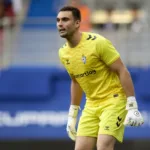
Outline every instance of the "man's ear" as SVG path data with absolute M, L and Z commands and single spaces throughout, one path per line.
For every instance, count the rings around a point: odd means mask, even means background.
M 80 26 L 81 21 L 79 20 L 77 20 L 76 23 L 76 27 L 79 28 Z

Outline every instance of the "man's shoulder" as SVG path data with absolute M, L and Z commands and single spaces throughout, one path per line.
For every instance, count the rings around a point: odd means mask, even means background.
M 58 49 L 61 50 L 67 49 L 67 43 L 65 43 Z
M 102 41 L 106 39 L 105 37 L 97 33 L 89 32 L 84 32 L 85 40 L 90 41 L 90 40 L 93 41 Z
M 59 54 L 61 51 L 61 53 L 65 51 L 66 49 L 67 51 L 67 44 L 66 43 L 62 45 L 59 49 Z

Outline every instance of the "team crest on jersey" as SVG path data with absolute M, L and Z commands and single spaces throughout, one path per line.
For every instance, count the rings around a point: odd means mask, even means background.
M 86 56 L 82 55 L 82 60 L 85 65 L 86 62 Z

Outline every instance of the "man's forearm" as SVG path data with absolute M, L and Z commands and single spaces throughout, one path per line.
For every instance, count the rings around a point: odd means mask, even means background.
M 134 91 L 134 88 L 132 80 L 130 74 L 126 68 L 123 68 L 123 69 L 120 73 L 119 75 L 120 81 L 122 85 L 127 97 L 132 96 L 136 95 L 135 94 Z
M 71 85 L 71 105 L 76 105 L 80 106 L 81 101 L 82 97 L 82 94 L 83 92 L 80 86 L 77 82 L 72 80 Z

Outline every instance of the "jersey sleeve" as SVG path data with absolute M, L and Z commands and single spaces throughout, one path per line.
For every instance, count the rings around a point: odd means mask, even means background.
M 104 38 L 103 39 L 98 41 L 97 46 L 97 51 L 98 55 L 103 62 L 107 65 L 110 65 L 117 60 L 120 56 L 120 55 L 113 45 L 110 41 Z

